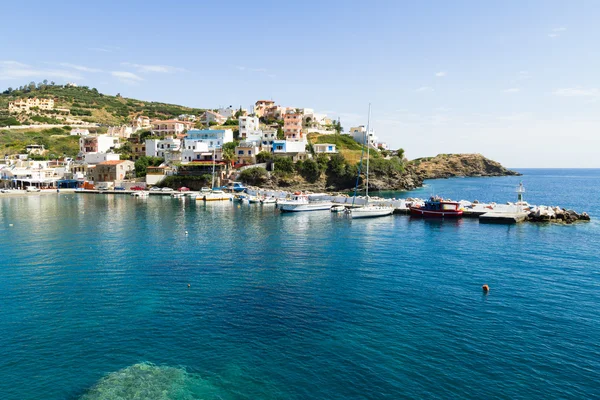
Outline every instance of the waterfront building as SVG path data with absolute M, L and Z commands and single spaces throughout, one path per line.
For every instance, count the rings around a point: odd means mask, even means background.
M 260 150 L 260 148 L 256 142 L 248 141 L 241 141 L 235 149 L 235 153 L 240 164 L 256 164 L 256 156 Z
M 166 137 L 163 139 L 146 139 L 146 150 L 145 155 L 149 157 L 158 157 L 166 159 L 168 158 L 172 159 L 173 157 L 177 158 L 177 156 L 173 156 L 172 153 L 178 153 L 181 159 L 181 140 L 177 138 L 170 137 Z
M 50 98 L 39 98 L 35 97 L 33 98 L 26 98 L 18 99 L 9 103 L 8 107 L 9 113 L 13 113 L 28 112 L 33 108 L 37 108 L 41 110 L 54 110 L 54 99 Z
M 193 126 L 193 123 L 185 121 L 171 120 L 156 120 L 152 122 L 152 127 L 151 131 L 153 136 L 157 136 L 163 138 L 166 136 L 176 136 L 184 133 Z
M 233 131 L 230 129 L 223 129 L 217 130 L 205 129 L 207 130 L 192 129 L 187 132 L 186 139 L 191 140 L 195 140 L 207 144 L 210 152 L 215 148 L 220 148 L 223 144 L 228 143 L 233 141 Z
M 323 143 L 318 143 L 313 145 L 314 152 L 317 154 L 332 154 L 337 153 L 336 146 L 335 144 Z
M 248 133 L 258 131 L 259 129 L 259 117 L 241 116 L 239 118 L 239 134 L 242 139 L 245 139 L 248 135 Z
M 181 160 L 185 163 L 195 161 L 208 160 L 212 160 L 212 153 L 208 147 L 208 143 L 195 139 L 183 139 L 183 147 L 181 153 Z
M 125 180 L 128 175 L 134 171 L 134 162 L 127 160 L 114 160 L 112 161 L 105 161 L 96 165 L 92 172 L 92 178 L 94 183 L 103 182 L 112 182 Z
M 80 137 L 79 142 L 80 152 L 81 154 L 90 153 L 105 153 L 112 149 L 119 148 L 119 138 L 113 137 L 106 135 L 89 135 Z
M 84 156 L 84 160 L 86 164 L 93 165 L 98 164 L 107 161 L 116 161 L 120 160 L 120 155 L 115 153 L 96 152 L 94 153 L 86 153 Z

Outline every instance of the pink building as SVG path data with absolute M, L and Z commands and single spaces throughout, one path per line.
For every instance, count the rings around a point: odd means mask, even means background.
M 302 125 L 303 117 L 301 113 L 289 112 L 284 115 L 284 125 L 283 130 L 287 141 L 305 141 L 305 139 L 302 130 Z

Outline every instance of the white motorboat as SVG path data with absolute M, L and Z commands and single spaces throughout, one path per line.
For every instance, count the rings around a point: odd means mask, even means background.
M 308 195 L 300 193 L 295 193 L 290 200 L 278 201 L 278 208 L 283 212 L 292 212 L 315 211 L 319 211 L 328 210 L 332 207 L 332 203 L 328 201 L 309 201 Z
M 149 192 L 147 191 L 136 191 L 132 193 L 131 192 L 131 196 L 135 197 L 146 198 L 149 196 Z
M 251 204 L 256 204 L 260 203 L 260 199 L 256 196 L 248 196 L 248 202 Z
M 346 207 L 342 205 L 333 205 L 330 210 L 335 213 L 344 212 L 346 209 Z

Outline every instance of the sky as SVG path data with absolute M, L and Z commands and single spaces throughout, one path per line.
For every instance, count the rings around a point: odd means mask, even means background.
M 293 2 L 271 1 L 116 1 L 88 2 L 60 1 L 8 2 L 1 7 L 0 34 L 0 90 L 46 79 L 60 83 L 73 82 L 91 87 L 108 94 L 206 108 L 229 106 L 249 108 L 257 99 L 271 99 L 283 106 L 312 108 L 340 120 L 343 128 L 367 124 L 368 104 L 372 104 L 371 126 L 379 138 L 393 149 L 402 147 L 409 159 L 445 153 L 480 153 L 511 167 L 600 168 L 600 23 L 600 2 L 594 1 L 382 1 L 329 0 Z

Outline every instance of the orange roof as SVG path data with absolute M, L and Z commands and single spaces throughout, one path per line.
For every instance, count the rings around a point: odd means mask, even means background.
M 117 165 L 122 163 L 128 160 L 111 160 L 109 161 L 105 161 L 98 164 L 99 165 Z

